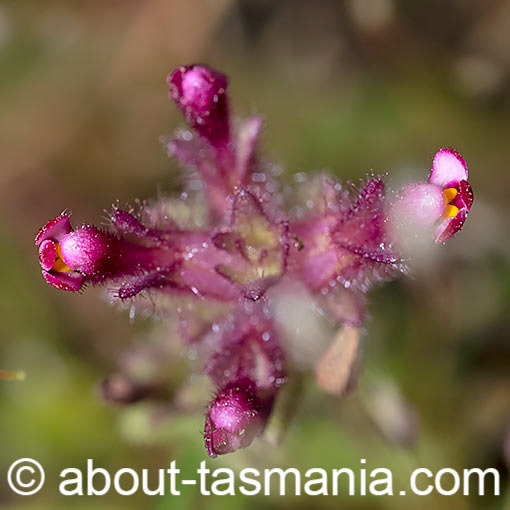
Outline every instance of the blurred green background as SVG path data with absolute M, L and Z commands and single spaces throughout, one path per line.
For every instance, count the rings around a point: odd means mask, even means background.
M 122 467 L 157 469 L 175 458 L 186 476 L 207 457 L 202 443 L 203 409 L 191 404 L 188 412 L 162 411 L 157 417 L 143 404 L 120 408 L 101 403 L 95 384 L 116 369 L 129 346 L 158 341 L 161 332 L 148 317 L 130 321 L 127 313 L 107 305 L 98 288 L 76 295 L 64 294 L 43 283 L 32 238 L 43 223 L 66 208 L 73 210 L 73 222 L 101 222 L 102 210 L 118 199 L 123 203 L 181 189 L 178 166 L 167 159 L 158 137 L 170 134 L 183 120 L 167 98 L 165 76 L 174 65 L 202 61 L 229 74 L 232 105 L 239 116 L 260 111 L 268 123 L 262 140 L 268 156 L 285 168 L 284 180 L 292 181 L 292 173 L 327 169 L 342 178 L 357 179 L 371 169 L 390 172 L 394 182 L 425 175 L 436 148 L 455 146 L 467 160 L 476 201 L 463 232 L 440 249 L 440 256 L 424 270 L 373 292 L 359 388 L 345 400 L 320 393 L 311 377 L 306 378 L 296 414 L 277 449 L 260 439 L 249 449 L 210 462 L 210 467 L 285 467 L 360 468 L 360 458 L 367 458 L 367 468 L 392 468 L 396 486 L 405 488 L 412 468 L 496 467 L 501 471 L 502 491 L 508 490 L 509 459 L 502 446 L 510 431 L 510 267 L 509 262 L 510 2 L 503 0 L 350 0 L 346 1 L 192 0 L 97 1 L 21 0 L 0 2 L 0 368 L 25 370 L 25 382 L 0 381 L 0 508 L 47 509 L 302 508 L 391 509 L 397 508 L 510 509 L 509 493 L 498 497 L 429 496 L 425 497 L 201 497 L 192 486 L 179 497 L 114 496 L 65 499 L 57 493 L 58 473 L 66 467 L 84 467 L 89 456 L 112 472 Z M 25 456 L 37 459 L 46 467 L 47 483 L 40 495 L 24 498 L 11 493 L 4 479 L 10 463 Z M 169 371 L 186 371 L 177 340 Z

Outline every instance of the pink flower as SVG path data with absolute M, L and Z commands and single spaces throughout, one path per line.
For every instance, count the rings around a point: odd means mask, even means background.
M 451 237 L 461 229 L 472 206 L 473 200 L 473 192 L 471 186 L 467 180 L 468 172 L 466 162 L 456 150 L 449 148 L 442 148 L 435 154 L 431 172 L 427 182 L 414 182 L 403 187 L 393 205 L 393 215 L 397 224 L 404 222 L 415 222 L 420 225 L 429 226 L 434 226 L 434 236 L 436 243 L 443 243 Z
M 48 283 L 61 290 L 72 291 L 77 291 L 81 289 L 85 279 L 84 275 L 77 271 L 72 270 L 64 261 L 59 242 L 66 235 L 72 232 L 68 214 L 63 214 L 50 220 L 41 228 L 36 237 L 35 242 L 36 246 L 39 246 L 39 259 L 43 276 Z
M 474 198 L 472 188 L 468 181 L 468 171 L 466 162 L 456 150 L 449 148 L 445 148 L 438 151 L 435 156 L 433 162 L 433 167 L 429 179 L 429 183 L 441 189 L 443 194 L 444 210 L 440 222 L 435 231 L 435 241 L 442 244 L 461 229 L 472 206 Z

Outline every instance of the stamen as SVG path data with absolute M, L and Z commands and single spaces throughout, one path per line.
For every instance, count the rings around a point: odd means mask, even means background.
M 451 201 L 454 200 L 458 193 L 458 190 L 455 188 L 447 188 L 443 190 L 444 208 L 444 213 L 441 219 L 451 218 L 455 217 L 459 211 L 459 208 L 451 204 Z
M 455 188 L 445 188 L 443 192 L 444 200 L 445 198 L 446 203 L 450 203 L 457 195 L 458 194 L 458 190 Z
M 71 271 L 71 270 L 64 261 L 63 258 L 61 251 L 60 245 L 61 244 L 57 243 L 56 252 L 56 259 L 52 267 L 52 270 L 58 272 L 67 271 Z
M 445 207 L 445 211 L 443 217 L 444 218 L 452 218 L 456 216 L 459 211 L 459 208 L 453 205 L 449 204 L 448 203 Z

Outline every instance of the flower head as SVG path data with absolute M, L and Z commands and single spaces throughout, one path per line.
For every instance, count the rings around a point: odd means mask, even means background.
M 338 342 L 326 351 L 326 361 L 316 365 L 316 376 L 321 388 L 339 393 L 354 385 L 358 368 L 359 336 L 369 289 L 408 270 L 401 245 L 414 238 L 421 225 L 435 229 L 435 242 L 444 242 L 461 228 L 474 200 L 464 160 L 454 149 L 442 149 L 436 154 L 428 181 L 407 183 L 397 195 L 388 199 L 385 176 L 370 174 L 358 184 L 341 185 L 332 178 L 321 176 L 291 193 L 277 185 L 275 168 L 259 159 L 256 147 L 263 125 L 259 115 L 231 124 L 225 75 L 204 65 L 181 66 L 168 74 L 169 96 L 183 113 L 190 129 L 181 129 L 165 144 L 186 170 L 187 186 L 179 199 L 163 198 L 135 212 L 114 207 L 108 214 L 109 226 L 102 229 L 86 223 L 73 229 L 67 213 L 48 221 L 37 234 L 39 261 L 45 280 L 59 290 L 80 291 L 87 283 L 109 285 L 111 297 L 138 305 L 140 294 L 146 295 L 179 322 L 176 329 L 194 350 L 215 392 L 206 412 L 204 432 L 206 449 L 212 458 L 247 446 L 264 430 L 277 399 L 289 376 L 288 351 L 293 347 L 286 326 L 294 317 L 282 317 L 277 304 L 279 289 L 298 288 L 334 323 L 350 326 L 351 340 Z M 120 373 L 104 382 L 100 389 L 105 399 L 126 404 L 157 393 L 159 397 L 158 383 L 141 383 Z

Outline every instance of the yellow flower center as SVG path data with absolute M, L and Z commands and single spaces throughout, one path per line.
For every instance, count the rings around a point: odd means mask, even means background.
M 58 272 L 67 271 L 71 271 L 71 270 L 66 264 L 63 259 L 60 246 L 59 243 L 56 243 L 56 259 L 52 267 L 52 270 Z
M 451 204 L 451 201 L 454 200 L 458 193 L 458 190 L 455 188 L 446 188 L 443 192 L 444 205 L 445 209 L 442 219 L 455 217 L 459 211 L 459 208 Z

